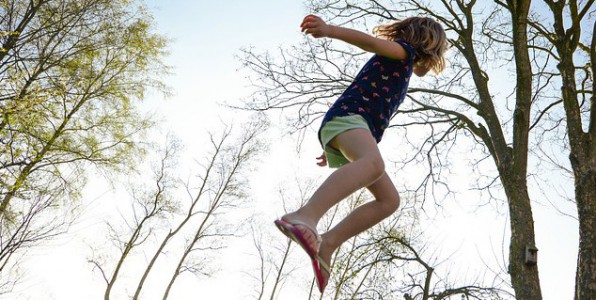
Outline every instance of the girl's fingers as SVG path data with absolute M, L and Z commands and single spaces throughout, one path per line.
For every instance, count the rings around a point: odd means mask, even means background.
M 301 28 L 301 32 L 302 32 L 308 35 L 309 34 L 316 38 L 318 38 L 322 36 L 322 27 L 324 24 L 319 17 L 312 15 L 307 15 L 303 20 L 303 21 L 300 26 Z
M 312 21 L 308 21 L 301 24 L 301 27 L 305 28 L 306 27 L 310 28 L 315 27 L 317 26 L 318 22 Z
M 320 18 L 316 16 L 311 14 L 312 15 L 308 15 L 305 17 L 304 18 L 305 22 L 307 20 L 316 20 Z
M 307 29 L 304 33 L 308 35 L 309 34 L 316 38 L 318 38 L 322 36 L 321 33 L 321 31 L 316 29 Z
M 307 15 L 303 20 L 301 24 L 301 28 L 302 27 L 306 26 L 304 25 L 310 22 L 311 23 L 312 23 L 316 22 L 319 18 L 313 15 Z
M 311 23 L 305 23 L 301 25 L 301 28 L 303 32 L 308 29 L 313 27 L 313 24 Z
M 322 167 L 327 165 L 327 160 L 325 154 L 322 154 L 322 155 L 316 158 L 318 160 L 317 165 L 321 166 Z
M 306 33 L 307 34 L 312 34 L 314 32 L 320 31 L 317 25 L 315 24 L 310 24 L 310 23 L 308 24 L 302 28 L 302 32 Z
M 309 21 L 309 17 L 308 16 L 304 18 L 301 23 L 301 27 L 302 27 Z

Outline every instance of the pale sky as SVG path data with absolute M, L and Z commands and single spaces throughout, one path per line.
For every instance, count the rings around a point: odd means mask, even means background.
M 240 55 L 239 48 L 254 47 L 259 52 L 276 49 L 281 45 L 297 44 L 302 38 L 299 27 L 302 17 L 309 13 L 301 1 L 257 0 L 207 1 L 164 1 L 152 0 L 147 2 L 156 19 L 156 30 L 171 38 L 170 55 L 165 62 L 173 67 L 174 74 L 166 79 L 175 94 L 169 99 L 165 100 L 157 96 L 147 100 L 147 104 L 162 115 L 164 127 L 178 135 L 186 146 L 186 155 L 200 159 L 205 130 L 227 116 L 226 111 L 217 103 L 238 101 L 251 90 L 245 78 L 246 71 L 238 71 L 241 63 L 233 56 Z M 19 299 L 45 299 L 74 300 L 103 298 L 104 288 L 97 273 L 91 274 L 87 263 L 88 249 L 81 240 L 93 235 L 94 227 L 101 225 L 101 217 L 89 215 L 70 234 L 53 245 L 36 251 L 34 257 L 26 262 L 35 271 L 26 276 L 26 283 L 17 288 Z M 446 256 L 457 251 L 453 259 L 463 261 L 474 256 L 489 258 L 502 256 L 501 247 L 508 248 L 508 238 L 501 240 L 508 227 L 508 220 L 485 209 L 474 212 L 475 200 L 462 193 L 463 202 L 447 207 L 449 214 L 425 224 L 425 229 L 446 247 L 440 251 Z M 534 210 L 539 253 L 539 264 L 544 300 L 572 299 L 573 283 L 576 261 L 577 231 L 576 222 L 560 215 L 547 205 L 535 203 Z M 250 241 L 236 240 L 223 254 L 218 263 L 224 270 L 211 279 L 194 280 L 187 278 L 178 283 L 180 299 L 246 299 L 251 290 L 240 267 L 252 251 Z M 272 156 L 262 163 L 258 173 L 263 179 L 256 186 L 259 194 L 273 193 L 283 177 L 291 178 L 295 172 L 314 176 L 320 180 L 328 171 L 322 171 L 314 165 L 314 157 L 319 154 L 316 142 L 305 143 L 303 151 L 297 156 L 291 137 L 283 137 L 283 143 L 273 144 L 269 152 Z M 100 201 L 103 206 L 111 204 L 113 195 L 109 186 L 97 183 L 88 200 L 95 208 Z M 281 214 L 281 207 L 272 197 L 261 203 L 255 203 L 255 207 L 273 207 L 272 211 L 262 212 L 272 220 Z M 309 264 L 298 270 L 306 276 L 311 276 Z M 400 143 L 397 139 L 386 138 L 387 145 Z M 286 164 L 289 169 L 280 171 L 277 166 Z M 294 251 L 297 261 L 303 258 L 298 251 Z M 195 293 L 198 284 L 201 291 L 200 295 Z M 272 226 L 262 230 L 277 230 Z M 271 142 L 282 138 L 277 135 Z M 289 296 L 278 298 L 286 300 Z

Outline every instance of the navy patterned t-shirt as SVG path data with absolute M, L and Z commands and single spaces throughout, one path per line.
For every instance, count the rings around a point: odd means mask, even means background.
M 321 128 L 334 117 L 339 117 L 359 114 L 367 121 L 372 134 L 378 143 L 381 139 L 384 131 L 388 126 L 390 120 L 406 96 L 414 62 L 414 49 L 403 40 L 395 40 L 409 53 L 408 58 L 401 60 L 396 60 L 378 55 L 374 55 L 363 67 L 357 75 L 354 81 L 343 93 L 330 108 L 322 120 Z

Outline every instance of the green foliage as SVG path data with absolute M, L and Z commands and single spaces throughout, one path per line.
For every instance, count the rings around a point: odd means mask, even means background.
M 30 189 L 37 190 L 41 186 L 49 186 L 63 175 L 59 170 L 65 168 L 83 168 L 90 163 L 103 168 L 122 171 L 134 166 L 135 160 L 143 152 L 138 142 L 154 122 L 139 112 L 138 105 L 148 88 L 165 89 L 159 78 L 168 69 L 159 62 L 165 52 L 166 38 L 151 32 L 152 19 L 143 8 L 131 1 L 81 0 L 46 1 L 35 11 L 22 0 L 1 8 L 14 18 L 2 18 L 0 37 L 5 43 L 13 29 L 19 26 L 19 18 L 28 13 L 35 14 L 12 49 L 4 49 L 8 54 L 0 63 L 0 89 L 3 93 L 0 97 L 0 138 L 5 146 L 0 153 L 0 177 L 2 201 L 0 212 L 7 211 L 12 197 Z M 44 176 L 31 176 L 42 172 Z
M 62 231 L 69 222 L 62 217 L 72 213 L 71 206 L 77 203 L 91 166 L 103 173 L 129 171 L 142 159 L 145 149 L 145 135 L 155 122 L 140 111 L 139 106 L 149 88 L 167 92 L 161 78 L 169 69 L 161 63 L 168 40 L 152 31 L 153 20 L 140 3 L 124 0 L 13 0 L 0 2 L 0 114 L 0 244 L 0 265 L 6 266 L 13 253 L 23 250 Z

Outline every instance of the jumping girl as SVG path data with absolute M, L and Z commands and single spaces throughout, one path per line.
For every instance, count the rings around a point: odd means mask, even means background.
M 448 46 L 444 30 L 436 21 L 425 17 L 412 17 L 386 25 L 377 26 L 373 31 L 377 37 L 352 29 L 330 25 L 315 15 L 307 15 L 301 24 L 301 31 L 316 38 L 329 38 L 338 39 L 374 54 L 357 75 L 352 83 L 330 108 L 324 117 L 319 132 L 319 138 L 324 151 L 317 164 L 338 169 L 327 178 L 303 207 L 275 221 L 276 226 L 287 236 L 300 245 L 311 258 L 319 290 L 323 293 L 331 274 L 329 266 L 332 255 L 340 245 L 352 237 L 370 228 L 395 212 L 400 204 L 399 194 L 384 168 L 384 162 L 377 145 L 394 114 L 406 95 L 411 74 L 423 76 L 430 70 L 437 74 L 443 70 L 445 65 L 444 54 Z M 357 208 L 328 232 L 319 235 L 316 230 L 318 222 L 327 211 L 339 202 L 361 188 L 367 188 L 376 199 Z

